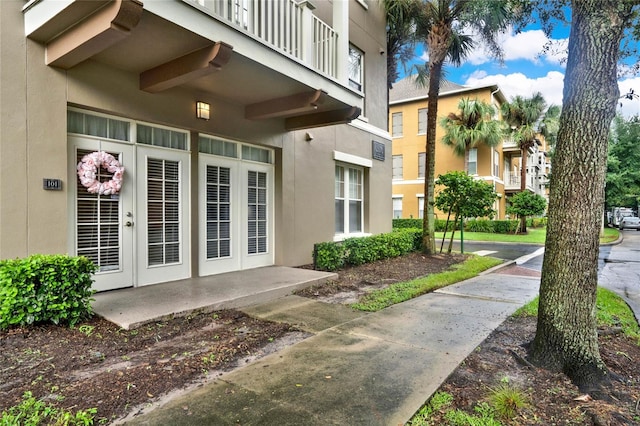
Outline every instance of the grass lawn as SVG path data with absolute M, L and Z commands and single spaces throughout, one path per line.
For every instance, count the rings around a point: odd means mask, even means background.
M 502 234 L 492 233 L 470 232 L 464 232 L 464 241 L 477 241 L 500 242 L 527 243 L 544 245 L 546 236 L 546 228 L 528 228 L 527 234 Z M 619 231 L 614 228 L 605 228 L 603 234 L 600 238 L 601 244 L 616 241 L 619 235 Z M 443 232 L 435 232 L 436 240 L 440 242 L 443 236 Z M 461 233 L 457 232 L 453 239 L 459 241 Z M 447 234 L 447 241 L 451 235 Z

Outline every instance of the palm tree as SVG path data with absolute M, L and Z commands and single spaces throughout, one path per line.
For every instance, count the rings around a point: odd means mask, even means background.
M 387 22 L 387 38 L 386 42 L 387 56 L 387 75 L 388 89 L 391 89 L 393 84 L 398 78 L 398 62 L 405 64 L 414 56 L 415 38 L 415 22 L 414 18 L 417 14 L 420 6 L 420 0 L 383 0 L 382 4 L 385 11 Z
M 464 156 L 464 169 L 468 174 L 469 150 L 476 147 L 481 144 L 485 144 L 491 147 L 497 146 L 502 140 L 502 129 L 500 123 L 492 118 L 496 112 L 493 106 L 483 101 L 471 100 L 468 98 L 462 98 L 458 104 L 458 113 L 451 113 L 440 121 L 441 126 L 446 130 L 442 140 L 444 144 L 453 148 L 455 155 Z
M 429 79 L 428 88 L 428 99 L 425 174 L 425 196 L 423 230 L 423 251 L 427 254 L 435 254 L 435 216 L 434 212 L 435 196 L 435 148 L 439 89 L 445 59 L 458 67 L 474 46 L 474 40 L 482 40 L 494 55 L 501 59 L 502 51 L 496 41 L 497 35 L 506 29 L 511 17 L 507 0 L 425 0 L 416 19 L 416 31 L 421 40 L 425 41 L 429 57 L 426 71 Z M 475 33 L 474 38 L 462 32 L 467 30 Z

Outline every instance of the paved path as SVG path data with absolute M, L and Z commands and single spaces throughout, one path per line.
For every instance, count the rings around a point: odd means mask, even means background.
M 219 379 L 175 398 L 143 415 L 128 420 L 128 424 L 151 425 L 384 425 L 404 424 L 468 355 L 500 324 L 519 307 L 537 295 L 540 278 L 501 274 L 486 274 L 371 314 L 356 312 L 347 307 L 333 305 L 292 296 L 242 309 L 250 315 L 267 319 L 290 322 L 315 333 L 312 337 L 223 376 Z

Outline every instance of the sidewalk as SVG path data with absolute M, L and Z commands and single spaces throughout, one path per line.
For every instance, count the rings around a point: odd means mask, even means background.
M 316 334 L 306 340 L 249 364 L 197 389 L 175 397 L 163 405 L 127 421 L 129 425 L 400 425 L 405 423 L 467 356 L 481 342 L 514 311 L 537 295 L 539 278 L 502 274 L 485 274 L 368 315 L 343 306 L 331 305 L 291 295 L 269 302 L 240 309 L 252 316 L 291 323 Z

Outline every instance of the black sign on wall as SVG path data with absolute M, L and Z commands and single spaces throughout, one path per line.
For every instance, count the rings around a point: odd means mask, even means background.
M 372 141 L 372 158 L 381 161 L 385 161 L 385 146 L 383 143 L 376 141 Z
M 43 189 L 46 190 L 62 190 L 62 179 L 43 178 Z

